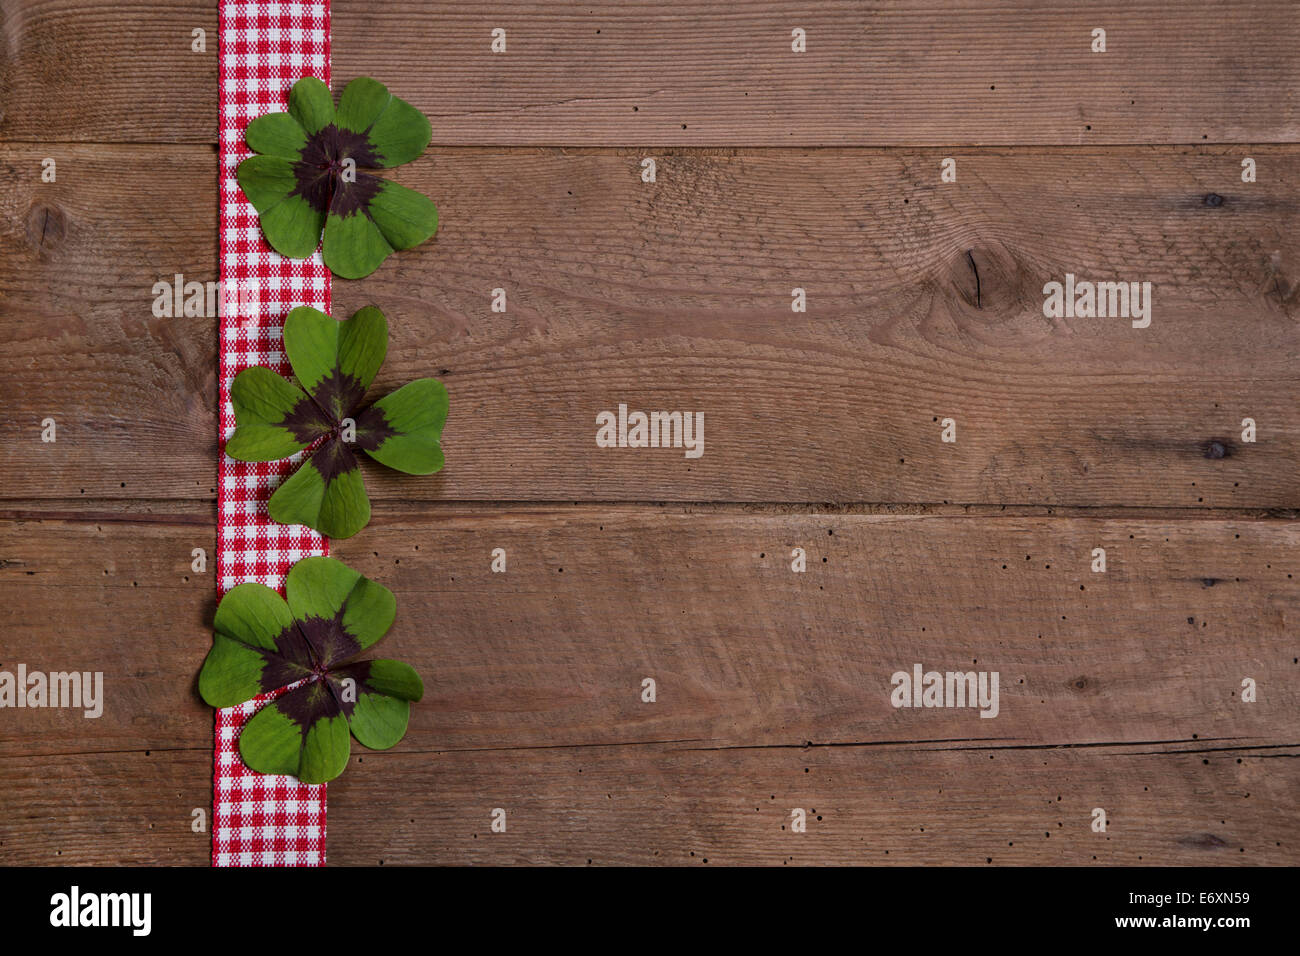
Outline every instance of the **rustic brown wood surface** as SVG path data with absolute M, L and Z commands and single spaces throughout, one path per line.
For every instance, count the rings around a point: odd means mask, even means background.
M 597 6 L 573 2 L 507 2 L 484 6 L 451 2 L 332 2 L 333 75 L 340 80 L 382 72 L 396 91 L 431 117 L 436 145 L 971 145 L 1292 142 L 1300 133 L 1299 25 L 1289 0 L 1226 4 L 1214 0 L 984 3 L 979 0 L 878 3 L 828 0 L 800 7 L 769 0 L 739 4 L 716 0 L 642 0 Z M 7 0 L 1 9 L 7 55 L 0 63 L 0 136 L 9 141 L 216 142 L 216 10 L 210 1 L 182 0 L 161 4 L 136 0 Z M 506 29 L 507 53 L 491 53 L 491 30 Z M 807 31 L 807 53 L 792 53 L 792 29 Z M 206 29 L 206 54 L 191 52 L 191 32 Z M 1106 29 L 1106 53 L 1090 52 L 1095 28 Z
M 1150 752 L 1150 748 L 1022 750 L 954 750 L 854 747 L 698 751 L 686 745 L 365 754 L 329 787 L 329 864 L 800 865 L 843 864 L 1015 865 L 1283 865 L 1295 861 L 1295 795 L 1300 779 L 1296 754 L 1271 750 Z M 211 792 L 211 753 L 201 750 L 86 752 L 0 762 L 11 807 L 0 821 L 0 854 L 10 864 L 208 864 L 211 838 L 190 832 L 190 807 L 207 805 Z M 1091 833 L 1086 823 L 1097 803 L 1107 808 L 1111 825 L 1106 834 Z M 808 811 L 808 832 L 795 836 L 788 831 L 792 808 Z M 507 808 L 507 833 L 489 832 L 488 811 Z
M 939 150 L 677 150 L 661 155 L 657 184 L 640 182 L 637 152 L 622 150 L 437 150 L 399 175 L 442 202 L 443 228 L 435 241 L 391 260 L 366 282 L 334 284 L 337 315 L 379 302 L 392 320 L 392 343 L 375 395 L 421 375 L 440 374 L 457 397 L 445 433 L 449 467 L 434 478 L 372 481 L 376 497 L 501 500 L 674 500 L 964 502 L 1295 508 L 1300 505 L 1300 435 L 1292 411 L 1300 401 L 1300 206 L 1300 153 L 1291 148 L 1253 148 L 1263 181 L 1239 182 L 1241 149 L 976 150 L 958 154 L 959 183 L 938 185 Z M 0 487 L 13 496 L 211 498 L 216 424 L 216 319 L 153 316 L 155 281 L 215 280 L 215 156 L 205 147 L 62 147 L 59 183 L 39 182 L 41 149 L 0 147 L 0 164 L 18 183 L 0 199 L 1 296 L 18 320 L 0 326 L 3 402 L 15 427 L 33 431 L 47 415 L 62 424 L 58 445 L 13 441 L 0 459 Z M 1135 331 L 1127 319 L 1044 318 L 1042 286 L 1067 274 L 1153 282 L 1152 326 Z M 596 449 L 596 413 L 623 404 L 634 410 L 704 410 L 706 454 L 688 461 L 681 450 Z M 940 420 L 958 421 L 958 443 L 939 442 Z M 1259 442 L 1240 443 L 1244 417 L 1259 422 Z M 791 312 L 792 288 L 806 289 L 808 313 Z M 491 312 L 492 289 L 506 289 L 508 312 Z M 162 233 L 140 228 L 155 215 L 168 225 Z M 151 454 L 133 454 L 145 434 Z
M 400 594 L 399 615 L 382 652 L 416 665 L 430 685 L 402 746 L 423 749 L 483 749 L 681 741 L 724 747 L 959 739 L 1022 747 L 1207 740 L 1300 746 L 1300 732 L 1287 721 L 1300 707 L 1291 623 L 1300 611 L 1296 527 L 1289 519 L 1186 519 L 755 513 L 713 509 L 381 507 L 363 536 L 333 543 L 332 554 Z M 126 514 L 0 512 L 0 582 L 12 593 L 2 668 L 45 657 L 79 671 L 105 664 L 118 704 L 91 722 L 57 709 L 14 711 L 0 727 L 0 755 L 45 754 L 84 740 L 113 751 L 202 744 L 210 731 L 210 711 L 193 695 L 193 677 L 205 654 L 213 603 L 212 576 L 190 570 L 190 549 L 215 547 L 211 509 L 190 507 L 176 513 Z M 969 709 L 897 710 L 888 704 L 889 676 L 920 661 L 928 669 L 999 670 L 1002 712 L 992 721 Z M 1247 675 L 1266 685 L 1258 704 L 1242 706 L 1237 696 Z M 69 605 L 95 611 L 75 626 L 50 629 Z M 809 570 L 790 573 L 792 548 L 805 548 Z M 1090 571 L 1092 548 L 1106 548 L 1108 572 Z M 639 700 L 645 676 L 658 682 L 654 707 Z M 492 549 L 506 549 L 508 572 L 490 571 Z
M 417 666 L 428 688 L 403 742 L 386 755 L 361 749 L 329 792 L 330 863 L 788 864 L 1294 864 L 1300 860 L 1298 598 L 1300 185 L 1299 26 L 1290 3 L 819 3 L 796 13 L 777 3 L 509 3 L 486 13 L 457 4 L 333 2 L 333 76 L 376 75 L 432 117 L 434 148 L 394 175 L 440 204 L 441 233 L 360 283 L 334 282 L 336 315 L 374 302 L 390 316 L 393 343 L 374 393 L 432 372 L 451 392 L 444 473 L 418 480 L 367 467 L 374 521 L 331 553 L 396 591 L 399 619 L 380 650 Z M 63 710 L 0 710 L 0 864 L 208 864 L 211 837 L 190 832 L 192 808 L 211 806 L 212 715 L 195 690 L 215 604 L 217 318 L 153 316 L 154 282 L 216 279 L 216 12 L 211 2 L 0 1 L 0 670 L 104 670 L 108 700 L 98 720 Z M 596 449 L 595 414 L 623 402 L 635 409 L 704 411 L 706 451 Z M 1065 276 L 1153 282 L 1153 320 L 1043 318 L 1042 285 Z M 891 708 L 889 676 L 912 667 L 1000 671 L 1000 710 Z M 508 53 L 489 52 L 492 27 L 507 28 Z M 489 832 L 491 808 L 507 809 L 508 833 Z M 787 831 L 794 807 L 808 810 L 808 833 Z M 790 53 L 792 28 L 808 30 L 808 53 Z M 1088 52 L 1093 27 L 1107 29 L 1107 53 Z M 943 158 L 957 159 L 957 183 L 939 183 Z M 938 440 L 945 417 L 958 421 L 957 444 Z M 508 313 L 490 311 L 492 289 L 507 289 Z M 57 419 L 58 442 L 40 442 L 43 418 Z M 791 312 L 792 288 L 807 290 L 808 313 Z M 1244 417 L 1258 421 L 1258 443 L 1240 441 Z M 496 547 L 507 549 L 508 573 L 489 571 Z M 1258 681 L 1258 702 L 1240 701 L 1244 677 Z M 192 29 L 206 29 L 207 53 L 190 52 Z M 790 572 L 794 547 L 806 549 L 807 573 Z M 1108 832 L 1090 831 L 1095 806 L 1106 808 Z M 1107 549 L 1107 572 L 1089 570 L 1095 547 Z M 639 179 L 644 157 L 657 160 L 656 183 Z M 57 182 L 40 181 L 45 157 L 58 161 Z M 1258 182 L 1240 180 L 1246 156 L 1257 160 Z M 640 701 L 643 678 L 655 678 L 657 702 Z
M 333 862 L 653 862 L 822 863 L 1052 862 L 1276 863 L 1294 860 L 1295 761 L 1298 755 L 1293 621 L 1297 603 L 1294 522 L 1252 518 L 1194 520 L 766 513 L 711 509 L 383 507 L 363 540 L 336 543 L 334 554 L 402 594 L 399 618 L 382 651 L 412 662 L 429 682 L 406 739 L 387 756 L 356 749 L 352 768 L 329 789 Z M 8 862 L 202 862 L 207 843 L 185 836 L 189 808 L 203 805 L 210 772 L 211 713 L 194 695 L 193 678 L 207 643 L 212 577 L 190 572 L 189 551 L 214 539 L 210 508 L 161 504 L 99 514 L 76 502 L 61 513 L 34 502 L 0 515 L 0 575 L 10 610 L 2 668 L 45 659 L 69 669 L 105 669 L 111 704 L 96 721 L 60 710 L 11 711 L 0 736 L 11 813 L 0 815 L 0 842 Z M 890 673 L 913 663 L 999 670 L 1003 680 L 998 719 L 985 721 L 973 710 L 895 710 L 886 703 Z M 820 838 L 792 847 L 779 830 L 794 805 L 822 814 Z M 509 806 L 509 840 L 467 823 L 491 807 Z M 1258 705 L 1239 703 L 1240 678 L 1267 673 Z M 811 560 L 805 576 L 788 573 L 788 548 L 804 544 Z M 1086 829 L 1097 804 L 1113 819 L 1108 840 Z M 77 781 L 79 799 L 38 782 L 44 774 Z M 1108 573 L 1087 570 L 1091 546 L 1108 547 Z M 490 548 L 506 548 L 509 572 L 488 571 Z M 657 680 L 656 704 L 639 700 L 644 676 Z M 89 831 L 111 833 L 111 847 L 84 839 Z M 50 628 L 76 606 L 79 620 Z M 33 818 L 56 822 L 32 835 Z M 378 822 L 358 809 L 379 806 Z

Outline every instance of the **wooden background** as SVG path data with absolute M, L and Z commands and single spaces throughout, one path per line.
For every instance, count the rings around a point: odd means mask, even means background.
M 436 241 L 394 257 L 365 282 L 334 282 L 336 315 L 374 302 L 388 313 L 394 338 L 375 393 L 428 373 L 451 391 L 444 473 L 417 480 L 367 468 L 375 520 L 332 553 L 396 591 L 400 613 L 383 651 L 415 664 L 427 683 L 404 742 L 386 754 L 361 749 L 328 794 L 331 864 L 474 863 L 657 864 L 1293 864 L 1300 861 L 1299 597 L 1300 109 L 1300 23 L 1290 2 L 728 3 L 705 0 L 467 4 L 333 2 L 333 77 L 373 74 L 432 118 L 434 146 L 396 176 L 437 201 L 443 222 Z M 190 832 L 191 808 L 210 806 L 212 715 L 195 691 L 216 598 L 213 574 L 190 571 L 191 548 L 215 549 L 217 320 L 152 317 L 154 281 L 216 278 L 216 9 L 210 2 L 0 0 L 0 668 L 104 670 L 108 702 L 98 721 L 60 710 L 0 710 L 0 863 L 208 863 L 210 836 Z M 1001 715 L 890 708 L 888 675 L 914 664 L 1001 672 Z M 1066 274 L 1155 284 L 1152 327 L 1134 331 L 1124 319 L 1043 319 L 1041 285 Z M 704 411 L 707 452 L 596 449 L 594 414 L 616 406 Z M 491 808 L 508 809 L 508 833 L 489 832 Z M 508 53 L 489 52 L 492 27 L 507 28 Z M 939 161 L 957 159 L 958 183 L 939 183 Z M 494 547 L 509 551 L 509 573 L 489 573 Z M 958 419 L 958 443 L 939 442 L 943 417 Z M 790 312 L 792 287 L 808 289 L 808 313 Z M 1107 53 L 1089 53 L 1091 28 L 1107 29 Z M 791 548 L 807 549 L 808 573 L 790 573 Z M 1259 681 L 1258 703 L 1238 700 L 1244 676 Z M 509 312 L 489 311 L 492 288 L 508 289 Z M 1092 548 L 1107 548 L 1108 573 L 1090 573 Z M 793 27 L 808 30 L 808 53 L 790 53 Z M 42 418 L 58 420 L 58 443 L 40 442 Z M 809 811 L 807 833 L 789 831 L 793 807 Z M 658 681 L 658 702 L 639 702 L 644 676 Z M 1257 444 L 1239 440 L 1246 416 L 1260 423 Z M 42 158 L 57 159 L 57 183 L 40 182 Z M 193 28 L 207 29 L 207 54 L 190 52 Z M 1240 181 L 1242 157 L 1257 160 L 1258 182 Z M 1091 832 L 1091 808 L 1104 807 L 1110 830 Z M 639 179 L 644 156 L 658 160 L 656 184 Z

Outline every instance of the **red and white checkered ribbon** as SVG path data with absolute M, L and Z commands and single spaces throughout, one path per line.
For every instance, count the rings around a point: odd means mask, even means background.
M 266 513 L 269 495 L 300 461 L 257 464 L 239 462 L 224 456 L 224 443 L 236 426 L 228 393 L 235 374 L 258 364 L 292 375 L 281 344 L 283 318 L 295 306 L 308 305 L 330 312 L 330 274 L 318 253 L 303 261 L 288 260 L 273 252 L 261 235 L 257 214 L 235 183 L 235 167 L 250 154 L 243 139 L 247 122 L 265 113 L 287 110 L 288 94 L 295 80 L 310 74 L 329 82 L 329 1 L 281 2 L 221 0 L 219 13 L 220 71 L 219 225 L 223 312 L 220 337 L 220 447 L 217 575 L 219 595 L 246 581 L 257 581 L 282 590 L 288 569 L 302 557 L 328 553 L 328 540 L 306 527 L 276 525 Z M 293 777 L 256 774 L 241 763 L 237 745 L 238 730 L 269 696 L 217 712 L 214 763 L 213 866 L 324 865 L 326 787 L 303 784 Z

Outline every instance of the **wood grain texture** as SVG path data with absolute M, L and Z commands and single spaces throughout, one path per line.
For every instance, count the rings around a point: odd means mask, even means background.
M 192 809 L 203 808 L 210 825 L 212 800 L 212 756 L 210 742 L 190 750 L 122 752 L 84 752 L 48 757 L 0 758 L 0 865 L 66 866 L 89 865 L 130 866 L 171 865 L 207 866 L 211 856 L 211 834 L 191 832 Z
M 211 620 L 215 611 L 216 519 L 214 508 L 190 504 L 181 512 L 166 508 L 160 515 L 113 506 L 71 514 L 64 520 L 0 520 L 0 669 L 13 674 L 20 663 L 32 671 L 104 672 L 104 714 L 92 719 L 73 709 L 6 709 L 0 712 L 0 755 L 102 750 L 163 749 L 186 746 L 211 749 L 213 713 L 198 696 L 197 675 L 211 642 Z M 193 548 L 205 549 L 208 570 L 201 574 L 191 570 Z
M 427 480 L 372 473 L 368 486 L 376 499 L 837 501 L 1284 508 L 1300 505 L 1300 436 L 1291 413 L 1299 399 L 1298 149 L 1259 146 L 1260 183 L 1239 183 L 1239 149 L 982 150 L 958 153 L 959 183 L 936 184 L 940 152 L 843 150 L 675 151 L 661 154 L 657 184 L 640 183 L 637 150 L 437 150 L 399 175 L 440 202 L 444 225 L 436 241 L 393 258 L 364 283 L 335 283 L 336 315 L 377 303 L 389 314 L 393 340 L 375 395 L 425 374 L 442 376 L 451 392 L 446 471 Z M 39 149 L 4 147 L 0 161 L 17 186 L 0 198 L 0 278 L 0 396 L 16 429 L 0 462 L 0 495 L 211 498 L 215 424 L 215 320 L 154 318 L 152 283 L 174 275 L 214 280 L 214 157 L 207 148 L 67 147 L 58 184 L 39 184 Z M 1154 283 L 1151 328 L 1134 330 L 1127 319 L 1044 319 L 1042 285 L 1066 275 Z M 624 402 L 632 409 L 703 411 L 706 454 L 694 462 L 675 449 L 597 449 L 595 416 Z M 61 423 L 57 445 L 39 443 L 39 422 L 48 415 Z M 957 419 L 958 443 L 941 444 L 939 419 Z M 1239 441 L 1244 417 L 1259 422 L 1258 444 Z M 793 287 L 807 289 L 809 312 L 791 313 Z M 508 313 L 490 311 L 491 289 L 507 289 Z M 163 209 L 160 232 L 139 226 Z
M 800 10 L 773 1 L 467 4 L 333 0 L 333 77 L 375 75 L 432 117 L 435 148 L 394 175 L 438 202 L 443 226 L 436 241 L 394 257 L 364 283 L 334 283 L 337 316 L 374 303 L 389 315 L 393 341 L 374 394 L 431 373 L 451 390 L 444 473 L 417 480 L 366 466 L 375 520 L 332 553 L 396 592 L 399 618 L 378 652 L 416 665 L 427 685 L 403 742 L 385 754 L 360 748 L 328 793 L 331 864 L 1295 864 L 1300 840 L 1298 596 L 1300 226 L 1300 25 L 1289 2 L 821 2 Z M 0 669 L 104 671 L 107 702 L 98 720 L 60 709 L 0 711 L 0 864 L 208 864 L 211 837 L 191 832 L 192 809 L 211 807 L 212 714 L 196 693 L 214 613 L 217 319 L 152 316 L 155 281 L 216 279 L 217 12 L 208 0 L 0 0 Z M 1153 324 L 1042 317 L 1042 285 L 1071 272 L 1084 279 L 1152 282 Z M 595 447 L 595 414 L 619 406 L 705 413 L 706 454 Z M 1001 712 L 890 707 L 890 675 L 917 662 L 928 670 L 998 670 Z M 942 158 L 957 159 L 958 182 L 938 183 Z M 808 53 L 790 53 L 792 27 L 808 30 Z M 488 51 L 494 26 L 507 28 L 508 53 Z M 808 810 L 808 833 L 788 831 L 793 807 Z M 944 417 L 958 420 L 958 444 L 938 441 Z M 489 832 L 492 808 L 508 810 L 508 833 Z M 1106 28 L 1108 53 L 1089 53 L 1092 28 Z M 1240 182 L 1242 157 L 1258 161 L 1258 183 Z M 1258 443 L 1239 441 L 1242 418 L 1259 422 Z M 490 572 L 491 549 L 507 549 L 508 573 Z M 1089 571 L 1093 547 L 1107 548 L 1108 572 Z M 808 313 L 790 312 L 793 287 L 807 289 Z M 1240 702 L 1242 677 L 1258 681 L 1258 702 Z M 789 571 L 793 547 L 807 549 L 807 573 Z M 57 183 L 39 182 L 44 157 L 58 161 Z M 190 570 L 192 548 L 208 549 L 207 573 Z M 57 419 L 58 442 L 39 441 L 44 417 Z M 644 157 L 658 161 L 657 183 L 639 181 Z M 207 30 L 207 53 L 190 52 L 192 29 Z M 505 315 L 488 308 L 496 287 L 510 296 Z M 657 680 L 657 702 L 640 701 L 642 678 Z M 1099 805 L 1111 829 L 1090 832 Z
M 1067 749 L 985 752 L 855 748 L 827 748 L 700 752 L 668 744 L 642 747 L 367 755 L 329 788 L 328 857 L 330 865 L 478 864 L 583 865 L 916 865 L 1283 865 L 1295 863 L 1300 762 L 1296 751 L 1150 753 Z M 210 753 L 183 750 L 0 759 L 0 864 L 207 864 L 208 836 L 190 832 L 191 809 L 206 806 L 210 795 Z M 498 806 L 507 812 L 507 832 L 490 833 L 488 815 Z M 789 831 L 791 809 L 808 810 L 807 833 Z M 1107 810 L 1109 832 L 1091 833 L 1092 808 Z
M 1295 142 L 1300 133 L 1295 92 L 1300 80 L 1294 54 L 1300 35 L 1291 4 L 1277 0 L 1228 5 L 1208 0 L 1180 3 L 1054 2 L 824 2 L 799 10 L 771 0 L 740 5 L 712 0 L 603 4 L 507 2 L 483 10 L 471 4 L 339 0 L 332 4 L 333 72 L 339 85 L 358 75 L 376 75 L 432 118 L 438 145 L 947 145 Z M 216 133 L 216 19 L 211 3 L 7 0 L 0 9 L 5 45 L 0 52 L 0 139 L 9 141 L 214 142 Z M 507 53 L 490 52 L 492 28 L 507 29 Z M 208 30 L 208 53 L 191 52 L 191 30 Z M 1090 53 L 1094 27 L 1107 29 L 1107 53 Z M 807 30 L 807 53 L 791 53 L 791 30 Z M 94 95 L 87 95 L 86 75 L 94 70 Z
M 14 495 L 23 487 L 43 487 L 42 495 L 96 498 L 216 497 L 216 319 L 197 318 L 158 319 L 152 315 L 153 283 L 179 273 L 200 281 L 216 281 L 216 156 L 210 148 L 195 148 L 188 162 L 177 162 L 173 152 L 146 147 L 79 147 L 57 152 L 58 182 L 40 184 L 41 150 L 0 148 L 0 167 L 10 188 L 0 191 L 0 342 L 8 354 L 0 363 L 0 404 L 7 424 L 0 445 L 0 494 Z M 57 422 L 57 442 L 40 442 L 40 422 L 50 416 Z
M 1295 564 L 1296 530 L 1290 522 L 1108 520 L 851 515 L 679 514 L 642 509 L 456 516 L 441 508 L 422 513 L 405 508 L 380 513 L 366 541 L 334 542 L 334 555 L 403 596 L 391 644 L 431 679 L 427 710 L 411 727 L 411 746 L 434 749 L 693 741 L 704 747 L 963 739 L 1018 746 L 1205 739 L 1277 744 L 1298 742 L 1288 718 L 1300 708 L 1300 672 L 1288 628 L 1300 600 Z M 890 675 L 918 663 L 935 670 L 999 670 L 1002 712 L 992 720 L 961 709 L 899 710 L 889 705 Z M 1269 683 L 1269 703 L 1239 704 L 1243 676 Z M 1093 547 L 1107 548 L 1108 572 L 1089 571 Z M 643 677 L 659 685 L 656 705 L 640 702 Z M 490 572 L 491 550 L 506 549 L 508 572 Z M 791 551 L 804 548 L 809 571 L 791 572 Z
M 334 75 L 339 82 L 366 72 L 378 61 L 402 80 L 397 91 L 431 117 L 439 144 L 870 145 L 951 145 L 1250 142 L 1294 142 L 1300 134 L 1300 115 L 1293 93 L 1300 84 L 1294 53 L 1300 31 L 1286 3 L 1079 3 L 1068 0 L 991 5 L 977 0 L 889 3 L 823 2 L 808 10 L 772 0 L 739 5 L 715 0 L 643 0 L 592 9 L 591 4 L 516 2 L 482 10 L 404 0 L 379 9 L 354 2 L 335 4 Z M 791 30 L 799 25 L 808 32 L 808 53 L 791 53 Z M 507 29 L 508 53 L 490 53 L 490 29 Z M 1107 29 L 1107 53 L 1090 53 L 1092 28 Z
M 1222 748 L 1300 746 L 1292 719 L 1300 705 L 1300 676 L 1292 628 L 1300 607 L 1295 524 L 1289 521 L 772 514 L 658 509 L 425 509 L 387 505 L 361 539 L 334 543 L 332 554 L 398 594 L 398 620 L 378 653 L 410 662 L 428 686 L 400 749 L 438 751 L 679 743 L 706 749 L 900 744 L 1013 748 L 1145 744 L 1156 751 L 1194 743 Z M 104 671 L 109 690 L 104 715 L 91 721 L 64 710 L 8 710 L 0 727 L 0 755 L 201 746 L 210 734 L 211 713 L 196 696 L 195 677 L 210 644 L 212 573 L 197 575 L 189 567 L 191 548 L 211 546 L 213 530 L 197 512 L 178 522 L 176 515 L 7 519 L 0 523 L 0 581 L 6 597 L 3 669 Z M 919 663 L 927 670 L 1000 672 L 1000 714 L 988 720 L 972 709 L 892 708 L 891 674 Z M 1239 702 L 1244 676 L 1260 685 L 1258 703 Z M 1108 572 L 1090 572 L 1093 547 L 1107 548 Z M 789 570 L 794 546 L 807 551 L 807 573 Z M 508 572 L 490 572 L 491 551 L 506 549 Z M 639 700 L 645 676 L 657 681 L 657 703 Z
M 202 0 L 52 0 L 5 0 L 0 5 L 0 127 L 0 142 L 25 141 L 39 143 L 203 142 L 216 144 L 218 115 L 218 40 L 216 4 Z M 193 29 L 205 30 L 206 53 L 191 50 Z

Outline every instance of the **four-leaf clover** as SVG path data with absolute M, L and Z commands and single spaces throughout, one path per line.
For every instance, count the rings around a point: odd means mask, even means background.
M 350 538 L 369 522 L 370 507 L 352 445 L 392 469 L 420 476 L 438 471 L 445 464 L 439 438 L 449 410 L 446 388 L 435 378 L 418 379 L 364 408 L 360 404 L 386 356 L 388 332 L 385 316 L 375 307 L 362 308 L 350 320 L 338 321 L 311 307 L 299 307 L 290 312 L 284 324 L 283 342 L 297 385 L 263 366 L 244 369 L 232 381 L 231 400 L 238 427 L 225 444 L 225 453 L 236 460 L 255 462 L 280 460 L 315 445 L 308 459 L 272 495 L 267 506 L 271 518 L 283 524 L 304 524 L 331 538 Z
M 402 739 L 408 726 L 410 702 L 422 699 L 422 680 L 409 664 L 387 659 L 346 662 L 384 637 L 394 620 L 396 604 L 392 592 L 331 557 L 309 557 L 293 565 L 286 579 L 287 600 L 265 585 L 249 582 L 238 585 L 226 594 L 216 610 L 214 642 L 199 676 L 199 691 L 209 705 L 220 708 L 238 705 L 257 696 L 296 685 L 262 707 L 243 727 L 238 746 L 246 766 L 260 773 L 293 775 L 305 783 L 324 783 L 342 774 L 350 755 L 349 733 L 368 749 L 389 749 Z
M 323 243 L 324 264 L 336 275 L 356 279 L 373 273 L 394 250 L 406 249 L 429 239 L 437 230 L 438 216 L 434 203 L 416 191 L 359 170 L 396 167 L 419 157 L 432 139 L 431 125 L 425 116 L 407 102 L 391 95 L 384 85 L 368 77 L 356 78 L 345 87 L 336 110 L 328 87 L 316 77 L 302 77 L 291 89 L 288 113 L 270 113 L 252 120 L 246 127 L 245 142 L 257 155 L 242 161 L 235 174 L 242 191 L 257 210 L 266 240 L 278 253 L 291 258 L 306 258 Z

